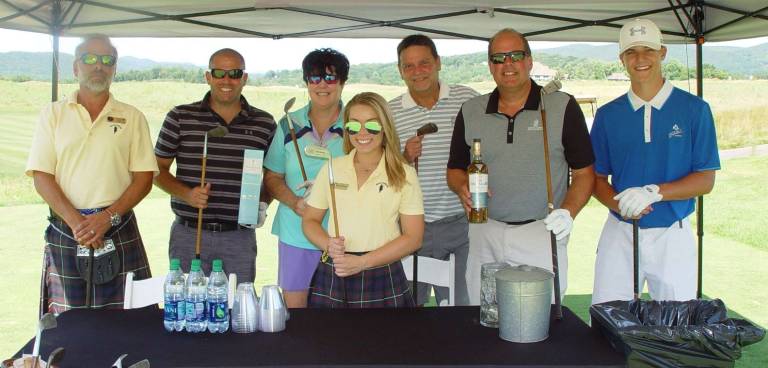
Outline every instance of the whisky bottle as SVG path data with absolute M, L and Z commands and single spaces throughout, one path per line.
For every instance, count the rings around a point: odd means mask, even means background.
M 469 214 L 468 222 L 473 223 L 486 223 L 488 218 L 488 210 L 487 206 L 488 192 L 488 167 L 483 163 L 481 152 L 481 139 L 474 139 L 472 147 L 472 161 L 467 170 L 469 181 L 469 187 L 472 203 Z

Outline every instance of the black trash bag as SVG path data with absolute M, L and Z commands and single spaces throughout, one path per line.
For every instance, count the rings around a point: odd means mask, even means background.
M 613 347 L 627 357 L 627 364 L 631 367 L 733 367 L 736 359 L 740 358 L 742 347 L 755 343 L 763 339 L 765 331 L 745 320 L 726 318 L 727 309 L 721 300 L 663 301 L 642 300 L 632 301 L 613 301 L 590 306 L 590 312 L 592 328 L 599 330 L 607 337 Z

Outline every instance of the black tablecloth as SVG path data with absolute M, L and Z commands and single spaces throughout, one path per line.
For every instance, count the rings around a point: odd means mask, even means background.
M 625 358 L 611 348 L 606 340 L 567 309 L 563 308 L 564 320 L 551 322 L 550 337 L 543 342 L 528 344 L 512 343 L 499 339 L 498 330 L 480 326 L 478 307 L 462 307 L 356 310 L 300 309 L 292 311 L 286 330 L 278 333 L 257 332 L 252 334 L 168 333 L 163 328 L 161 311 L 154 307 L 131 310 L 72 310 L 58 316 L 58 327 L 44 332 L 41 347 L 41 355 L 45 357 L 54 349 L 61 346 L 67 349 L 62 367 L 109 367 L 120 354 L 127 353 L 126 366 L 147 357 L 153 367 L 274 366 L 410 366 L 534 366 L 541 367 L 564 366 L 624 366 Z M 20 352 L 31 353 L 31 339 Z

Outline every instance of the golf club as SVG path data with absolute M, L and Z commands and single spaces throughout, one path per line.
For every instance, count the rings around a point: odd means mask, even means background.
M 633 248 L 633 267 L 634 299 L 639 301 L 641 293 L 639 282 L 639 228 L 637 219 L 633 219 L 632 222 Z
M 93 271 L 94 253 L 95 251 L 92 246 L 89 251 L 88 261 L 86 271 L 86 294 L 85 303 L 87 308 L 91 308 L 92 304 L 92 296 L 91 291 L 92 287 Z
M 122 361 L 126 356 L 127 358 L 127 354 L 121 354 L 112 366 L 114 368 L 122 368 Z
M 65 349 L 62 347 L 60 347 L 51 352 L 52 353 L 48 356 L 46 368 L 53 368 L 58 367 L 59 363 L 63 360 L 65 353 Z
M 417 129 L 417 136 L 421 136 L 438 132 L 438 126 L 433 123 L 427 123 Z M 418 158 L 417 156 L 414 160 L 414 167 L 418 174 Z M 414 259 L 414 263 L 415 261 L 417 259 Z M 415 278 L 415 273 L 414 276 Z
M 289 111 L 295 102 L 296 98 L 292 96 L 285 104 L 283 109 L 288 123 L 288 126 L 291 137 L 298 160 L 299 165 L 304 183 L 308 180 L 300 151 L 298 144 L 293 122 L 290 116 Z
M 228 128 L 221 125 L 212 129 L 205 133 L 201 169 L 201 174 L 200 187 L 204 189 L 205 183 L 207 156 L 208 137 L 222 137 L 228 134 Z M 198 208 L 198 218 L 196 238 L 195 249 L 195 258 L 200 260 L 200 251 L 201 237 L 203 213 L 203 208 Z
M 548 213 L 551 213 L 554 209 L 552 189 L 550 161 L 549 152 L 547 127 L 546 112 L 544 98 L 546 95 L 558 91 L 562 85 L 558 80 L 554 80 L 545 85 L 541 90 L 539 109 L 540 108 L 541 121 L 543 133 L 543 141 L 545 160 L 546 183 L 548 207 Z M 550 238 L 554 279 L 555 319 L 562 320 L 562 314 L 560 281 L 558 259 L 557 241 L 554 233 L 550 231 Z
M 57 326 L 56 316 L 52 313 L 45 313 L 41 318 L 38 324 L 35 340 L 33 346 L 33 352 L 32 354 L 35 358 L 35 367 L 39 359 L 39 354 L 41 339 L 42 331 L 54 328 Z
M 150 368 L 150 363 L 148 359 L 144 359 L 144 360 L 137 362 L 127 368 Z

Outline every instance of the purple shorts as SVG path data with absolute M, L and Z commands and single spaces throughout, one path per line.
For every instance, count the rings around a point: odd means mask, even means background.
M 278 281 L 279 286 L 285 291 L 308 291 L 310 282 L 319 262 L 322 252 L 316 249 L 311 250 L 297 247 L 278 241 L 279 260 Z

